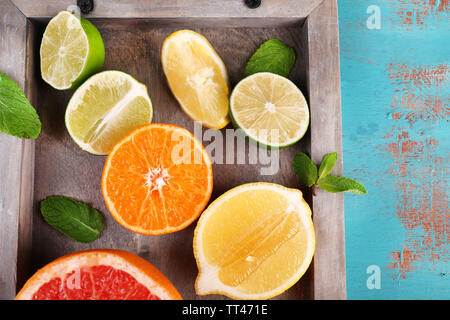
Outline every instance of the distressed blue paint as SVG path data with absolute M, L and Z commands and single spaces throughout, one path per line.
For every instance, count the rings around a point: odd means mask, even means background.
M 450 28 L 449 11 L 429 16 L 422 27 L 415 25 L 408 27 L 400 24 L 400 19 L 394 12 L 398 11 L 401 1 L 389 0 L 339 0 L 343 122 L 344 175 L 363 181 L 369 192 L 368 196 L 345 195 L 347 275 L 348 299 L 450 299 L 450 273 L 449 258 L 450 245 L 446 244 L 447 253 L 442 253 L 441 261 L 416 261 L 415 268 L 403 278 L 396 275 L 396 270 L 388 268 L 392 260 L 390 252 L 402 250 L 408 237 L 421 235 L 422 229 L 406 230 L 396 213 L 401 200 L 395 188 L 396 179 L 390 171 L 394 166 L 395 158 L 382 147 L 395 140 L 385 138 L 387 133 L 397 134 L 391 128 L 406 128 L 412 140 L 422 141 L 426 138 L 434 138 L 439 144 L 432 150 L 444 160 L 444 174 L 448 177 L 449 169 L 450 147 L 448 115 L 443 119 L 418 121 L 411 126 L 405 119 L 393 120 L 392 98 L 396 93 L 386 70 L 390 63 L 406 63 L 412 66 L 448 64 L 450 55 Z M 381 8 L 382 26 L 380 30 L 370 30 L 366 27 L 367 7 L 371 5 L 377 5 Z M 369 290 L 366 285 L 367 277 L 366 270 L 369 265 L 380 265 L 382 276 L 380 290 Z M 439 95 L 448 104 L 450 81 L 449 77 L 440 88 L 422 88 L 435 95 Z M 424 154 L 411 161 L 410 170 L 419 170 L 433 166 Z M 413 180 L 417 183 L 431 183 L 433 178 L 424 177 L 426 181 Z M 412 191 L 411 197 L 420 197 Z

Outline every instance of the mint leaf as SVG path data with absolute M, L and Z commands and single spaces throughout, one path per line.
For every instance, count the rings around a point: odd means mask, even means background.
M 322 162 L 320 166 L 318 176 L 319 174 L 318 180 L 328 175 L 332 170 L 337 160 L 337 152 L 333 152 L 335 153 L 331 153 L 324 156 Z
M 341 192 L 346 192 L 360 194 L 366 194 L 367 192 L 363 184 L 354 180 L 344 177 L 339 177 L 332 175 L 327 175 L 318 181 L 318 186 L 322 189 L 328 192 L 336 193 Z
M 245 71 L 245 77 L 259 72 L 269 72 L 277 74 L 281 76 L 287 77 L 294 65 L 296 57 L 295 56 L 295 51 L 284 44 L 284 43 L 277 39 L 270 39 L 262 44 L 248 61 Z
M 49 196 L 40 203 L 41 212 L 47 223 L 70 238 L 77 241 L 85 243 L 91 242 L 98 238 L 104 226 L 102 214 L 97 210 L 85 204 L 68 197 L 62 196 Z
M 41 123 L 35 109 L 31 106 L 22 89 L 17 84 L 4 74 L 0 73 L 0 132 L 21 138 L 29 138 L 34 139 L 39 136 L 41 129 Z
M 317 180 L 317 167 L 309 157 L 309 156 L 301 152 L 296 155 L 293 161 L 293 167 L 300 180 L 307 186 L 310 187 L 314 185 Z

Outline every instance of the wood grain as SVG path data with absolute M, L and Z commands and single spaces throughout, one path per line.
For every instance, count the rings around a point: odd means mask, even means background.
M 338 152 L 339 158 L 332 173 L 341 176 L 343 171 L 342 154 L 342 130 L 340 89 L 339 32 L 336 0 L 325 0 L 307 19 L 305 26 L 307 28 L 309 53 L 308 58 L 308 87 L 311 110 L 311 155 L 314 163 L 320 163 L 324 155 L 333 152 Z M 320 189 L 317 196 L 313 198 L 313 217 L 316 234 L 316 250 L 314 260 L 314 299 L 346 299 L 345 248 L 345 229 L 343 201 L 343 194 L 330 194 Z
M 88 15 L 92 17 L 115 18 L 180 18 L 184 17 L 197 18 L 269 18 L 287 18 L 292 19 L 305 18 L 323 0 L 276 0 L 262 1 L 262 5 L 256 9 L 250 9 L 246 7 L 243 0 L 228 0 L 224 1 L 204 0 L 185 0 L 179 1 L 157 0 L 148 1 L 130 0 L 126 1 L 118 0 L 96 0 L 94 10 Z M 13 0 L 17 7 L 28 17 L 52 17 L 58 12 L 77 2 L 70 0 Z
M 34 270 L 64 254 L 90 248 L 115 248 L 127 250 L 144 257 L 164 273 L 187 299 L 224 298 L 220 296 L 199 297 L 195 295 L 194 286 L 197 269 L 192 250 L 192 240 L 195 223 L 183 231 L 163 236 L 145 236 L 136 234 L 121 227 L 107 211 L 100 189 L 100 180 L 105 158 L 91 155 L 78 148 L 70 138 L 64 126 L 64 111 L 72 92 L 59 92 L 51 88 L 36 76 L 38 112 L 43 122 L 43 132 L 36 145 L 35 196 L 35 208 L 33 219 L 33 247 L 32 264 Z M 173 123 L 193 131 L 193 122 L 186 116 L 170 93 L 163 74 L 160 59 L 160 50 L 164 39 L 177 28 L 160 25 L 154 20 L 116 19 L 91 19 L 98 27 L 105 42 L 106 52 L 105 69 L 117 69 L 129 73 L 148 86 L 155 113 L 153 122 Z M 301 89 L 306 90 L 306 71 L 303 57 L 307 50 L 302 44 L 307 42 L 300 41 L 302 34 L 300 26 L 273 28 L 197 28 L 192 20 L 188 26 L 207 37 L 223 59 L 229 72 L 232 86 L 242 79 L 246 62 L 261 43 L 275 36 L 296 49 L 298 60 L 290 77 Z M 101 237 L 91 244 L 80 244 L 67 238 L 46 224 L 37 209 L 38 202 L 47 196 L 55 194 L 70 196 L 90 204 L 104 213 L 106 226 Z M 303 140 L 294 146 L 280 151 L 280 171 L 275 175 L 262 176 L 259 170 L 267 165 L 233 164 L 214 164 L 214 190 L 212 199 L 235 186 L 248 182 L 267 181 L 279 183 L 289 187 L 298 187 L 299 183 L 292 169 L 291 162 L 296 152 L 309 151 L 310 137 L 308 133 Z M 312 280 L 308 272 L 300 282 L 277 299 L 313 299 Z M 248 153 L 243 150 L 227 150 L 223 141 L 223 155 L 240 152 Z M 39 39 L 45 25 L 41 24 L 35 32 Z M 232 127 L 222 129 L 223 134 Z
M 24 252 L 29 248 L 27 235 L 19 236 L 27 224 L 26 217 L 31 217 L 31 205 L 33 196 L 34 142 L 30 140 L 23 140 L 0 133 L 0 225 L 0 299 L 9 299 L 15 296 L 16 288 L 16 280 L 18 261 L 25 257 Z M 0 10 L 1 14 L 0 21 L 0 72 L 5 74 L 18 83 L 20 87 L 25 88 L 26 33 L 26 19 L 23 15 L 10 1 L 0 1 Z

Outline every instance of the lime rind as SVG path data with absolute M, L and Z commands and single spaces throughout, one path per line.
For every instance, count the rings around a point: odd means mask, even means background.
M 85 65 L 82 72 L 78 77 L 72 84 L 71 89 L 77 88 L 80 85 L 88 78 L 93 75 L 101 71 L 103 67 L 105 58 L 105 50 L 103 41 L 100 33 L 96 27 L 89 21 L 85 18 L 79 17 L 82 27 L 86 34 L 88 41 L 89 45 L 88 50 L 88 54 Z

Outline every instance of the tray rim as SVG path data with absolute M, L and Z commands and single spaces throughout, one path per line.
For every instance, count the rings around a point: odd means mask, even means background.
M 213 0 L 187 0 L 172 2 L 165 0 L 154 0 L 145 2 L 137 0 L 129 0 L 125 2 L 118 0 L 95 0 L 93 11 L 89 13 L 89 17 L 114 18 L 168 18 L 172 17 L 176 18 L 185 17 L 202 18 L 206 17 L 213 18 L 286 18 L 297 19 L 306 17 L 325 0 L 270 0 L 264 1 L 258 9 L 250 9 L 245 6 L 242 0 L 229 0 L 225 1 Z M 9 0 L 17 7 L 20 12 L 28 18 L 37 18 L 52 17 L 69 6 L 75 3 L 71 0 L 60 0 L 56 1 L 40 0 Z
M 142 9 L 142 2 L 134 0 L 118 6 L 119 0 L 105 1 L 97 0 L 95 9 L 87 18 L 146 18 L 171 19 L 212 18 L 235 19 L 250 18 L 246 21 L 250 26 L 259 20 L 282 21 L 286 23 L 304 21 L 301 29 L 308 46 L 306 62 L 308 66 L 307 84 L 311 113 L 311 141 L 325 141 L 311 145 L 311 156 L 317 164 L 325 154 L 336 151 L 340 156 L 333 172 L 340 176 L 343 170 L 342 151 L 342 133 L 339 55 L 339 36 L 337 0 L 276 0 L 266 1 L 260 10 L 251 10 L 244 7 L 241 0 L 229 1 L 225 9 L 217 10 L 218 5 L 223 6 L 223 1 L 214 0 L 202 1 L 204 7 L 200 6 L 196 0 L 187 0 L 182 3 L 167 4 L 165 0 L 146 2 Z M 3 222 L 0 231 L 0 299 L 12 299 L 16 292 L 17 275 L 28 262 L 31 251 L 31 241 L 34 177 L 34 150 L 35 142 L 31 140 L 23 140 L 0 134 L 0 148 L 3 152 L 0 158 L 0 172 L 7 175 L 0 187 L 0 218 Z M 316 231 L 316 250 L 313 262 L 313 285 L 314 299 L 346 299 L 345 238 L 344 199 L 342 194 L 330 194 L 319 190 L 318 195 L 312 199 L 313 218 Z M 30 20 L 54 16 L 59 11 L 74 3 L 69 0 L 54 1 L 36 0 L 7 0 L 0 4 L 1 12 L 5 13 L 6 19 L 0 20 L 0 40 L 7 45 L 6 50 L 0 50 L 0 61 L 7 61 L 0 71 L 6 73 L 24 89 L 27 96 L 33 96 L 33 87 L 31 83 L 31 59 L 29 53 L 32 34 L 32 26 Z M 335 208 L 332 215 L 328 212 L 330 207 Z M 284 11 L 282 6 L 294 9 Z

